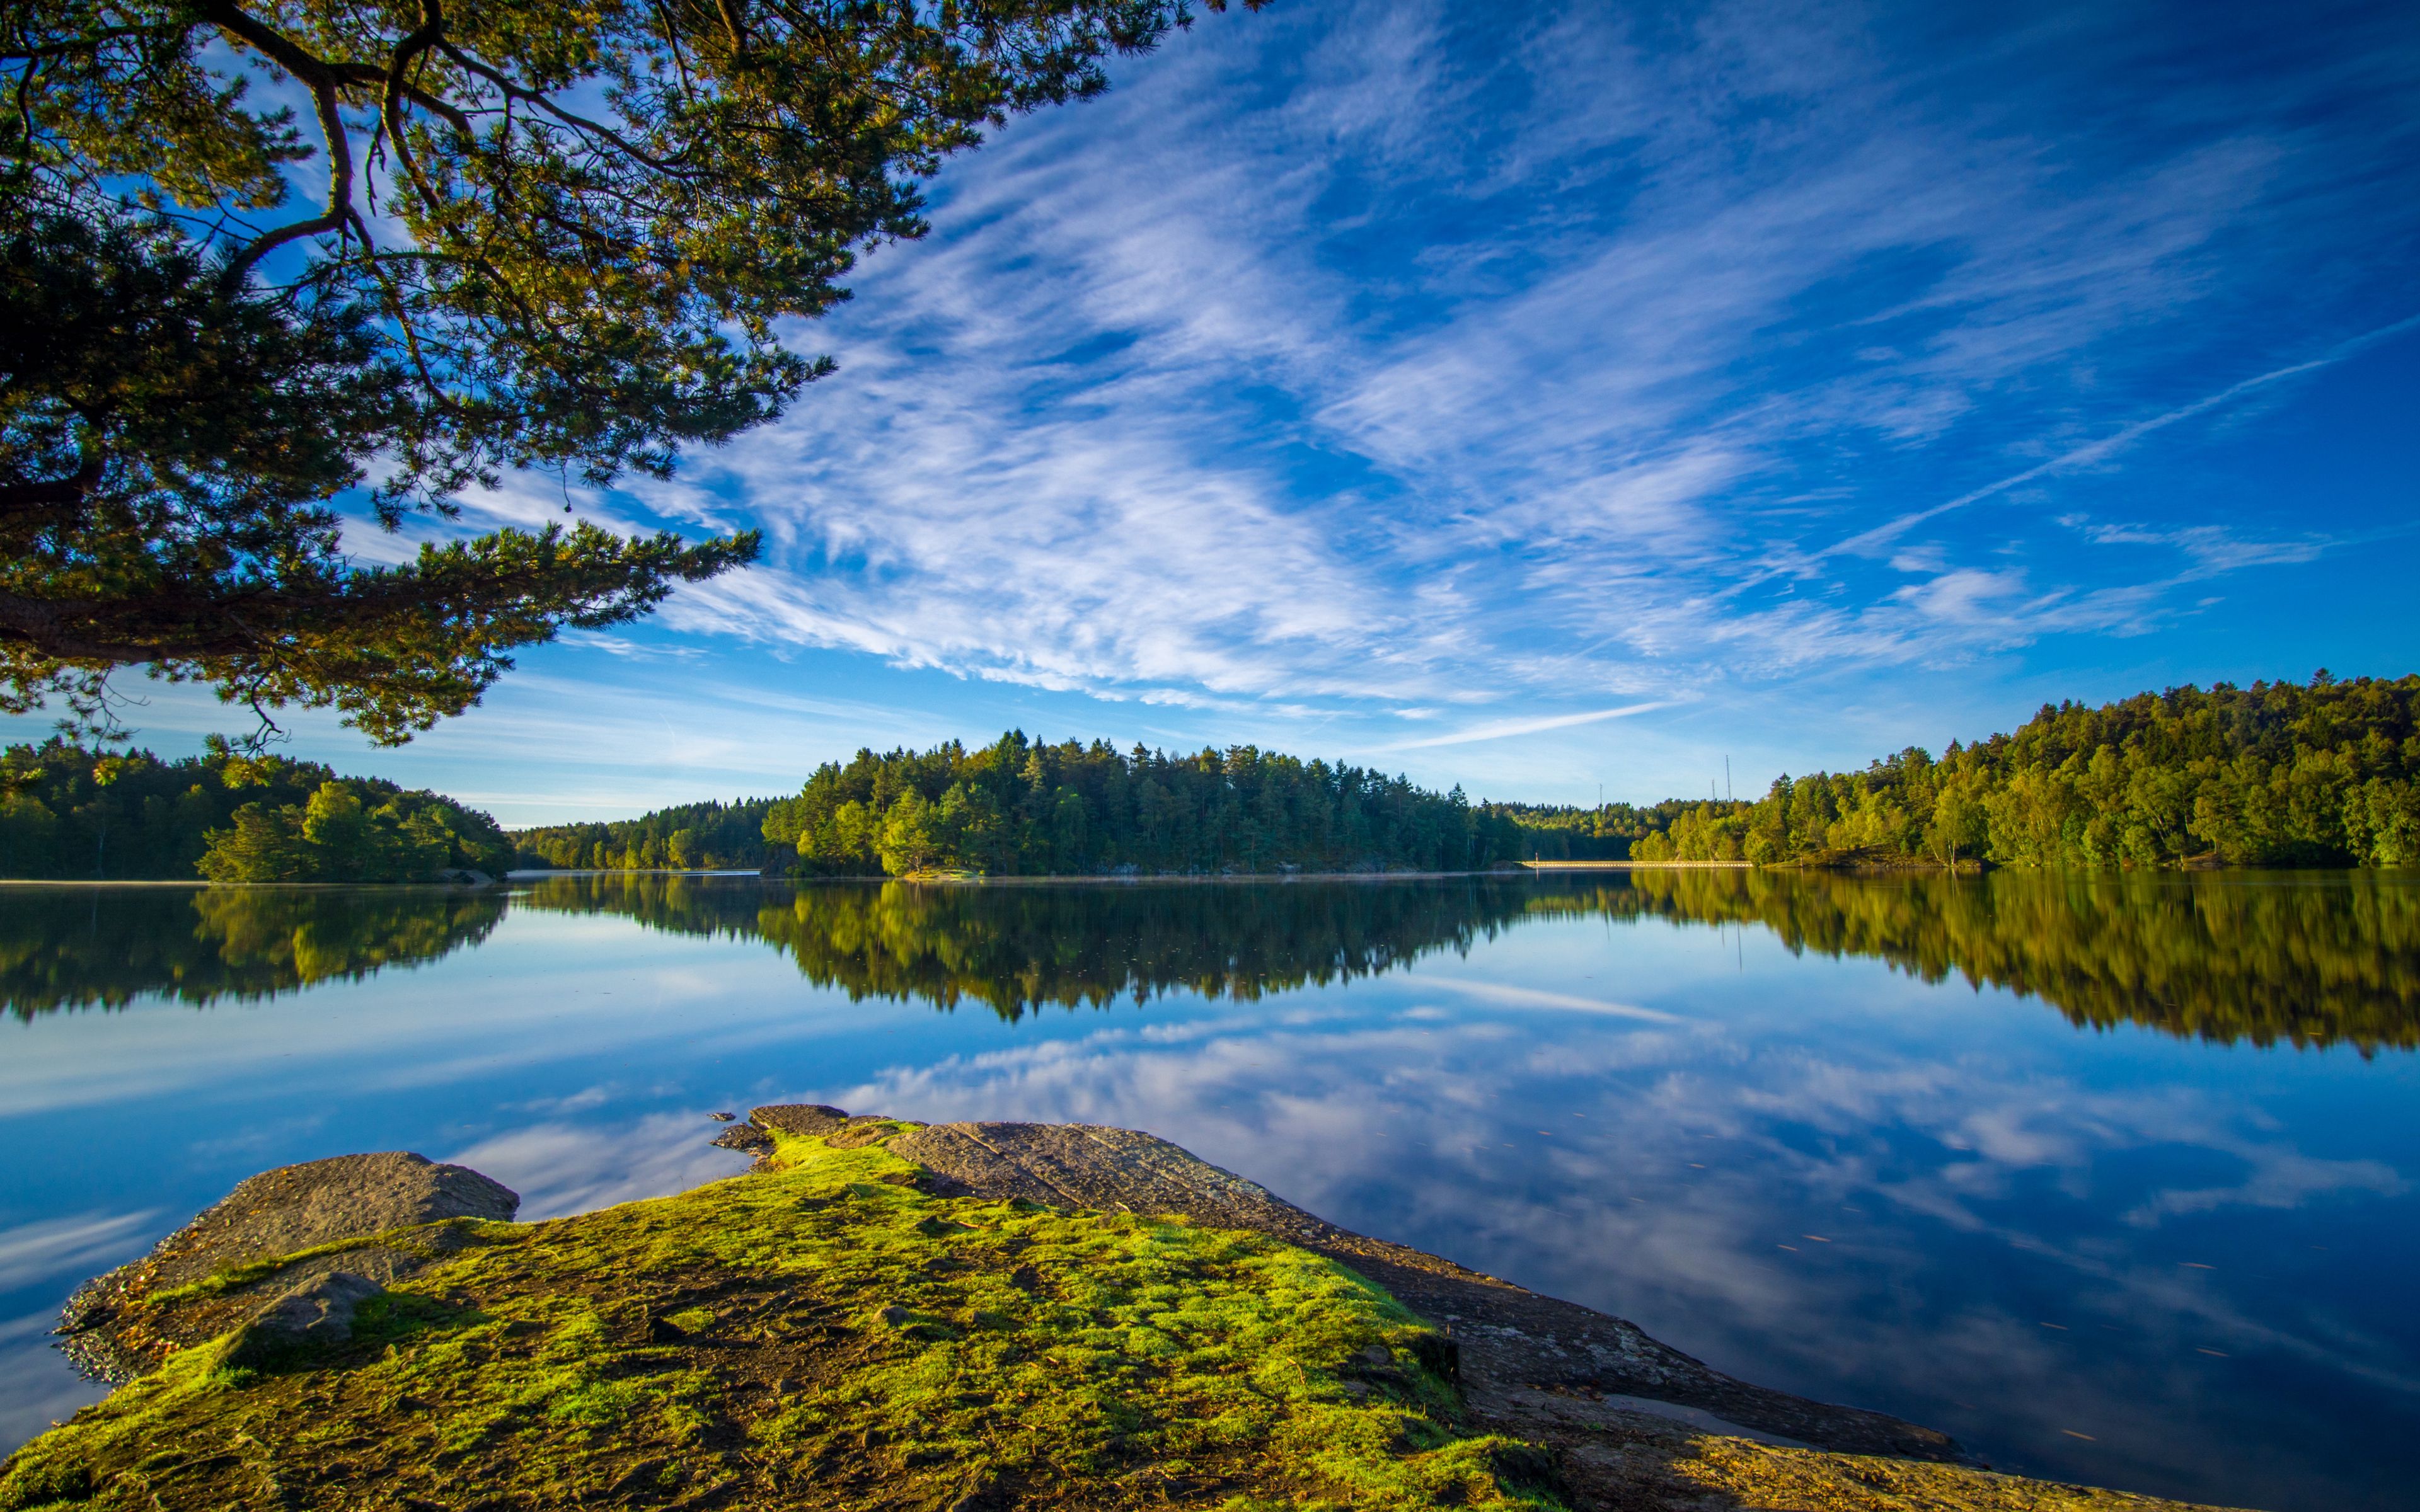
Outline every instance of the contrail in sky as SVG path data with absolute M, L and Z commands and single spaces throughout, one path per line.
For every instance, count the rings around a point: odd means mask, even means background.
M 1937 505 L 1900 517 L 1816 553 L 1817 558 L 1841 554 L 1862 554 L 1874 549 L 1919 523 L 1996 495 L 2053 472 L 2100 460 L 2149 434 L 2218 407 L 2263 387 L 2334 364 L 2372 345 L 2420 327 L 2420 316 L 2414 316 L 2346 340 L 2317 358 L 2255 376 L 2195 402 L 2127 426 L 2108 436 Z
M 1408 750 L 1480 742 L 1554 730 L 1637 715 L 1669 707 L 1683 701 L 1667 700 L 1580 713 L 1526 719 L 1507 720 L 1474 726 L 1439 735 L 1395 743 L 1379 748 L 1386 751 Z

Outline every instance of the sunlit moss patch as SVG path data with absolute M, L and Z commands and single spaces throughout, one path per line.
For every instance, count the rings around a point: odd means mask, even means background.
M 1554 1507 L 1544 1457 L 1512 1440 L 1465 1432 L 1432 1334 L 1382 1292 L 1329 1262 L 1266 1238 L 1147 1218 L 941 1197 L 918 1189 L 915 1168 L 881 1147 L 782 1136 L 775 1171 L 549 1224 L 480 1226 L 482 1244 L 454 1251 L 359 1308 L 353 1342 L 250 1369 L 229 1366 L 226 1339 L 177 1352 L 163 1367 L 21 1451 L 0 1475 L 0 1507 L 548 1507 L 570 1505 L 1001 1508 L 1028 1506 Z

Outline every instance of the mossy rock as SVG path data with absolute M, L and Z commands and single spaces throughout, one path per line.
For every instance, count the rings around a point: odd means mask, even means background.
M 1890 1418 L 1800 1401 L 1715 1375 L 1621 1323 L 1330 1226 L 1145 1134 L 1070 1125 L 918 1125 L 801 1105 L 756 1110 L 750 1122 L 768 1147 L 755 1173 L 670 1197 L 531 1226 L 464 1217 L 337 1239 L 138 1293 L 134 1279 L 180 1280 L 166 1268 L 113 1272 L 116 1326 L 167 1353 L 155 1369 L 0 1464 L 0 1508 L 412 1512 L 571 1506 L 962 1512 L 1130 1507 L 1574 1508 L 1574 1512 L 2191 1512 L 2179 1503 L 1995 1474 L 1943 1457 L 1947 1439 Z M 1608 1336 L 1642 1382 L 1835 1441 L 1835 1448 L 1791 1447 L 1684 1427 L 1606 1395 Z M 1368 1277 L 1374 1274 L 1459 1329 L 1450 1340 Z
M 266 1369 L 230 1365 L 235 1334 L 173 1352 L 160 1367 L 20 1451 L 0 1473 L 0 1508 L 729 1506 L 944 1508 L 1148 1505 L 1544 1508 L 1557 1504 L 1544 1460 L 1514 1440 L 1469 1431 L 1424 1324 L 1344 1267 L 1268 1237 L 1158 1219 L 935 1195 L 913 1184 L 917 1169 L 877 1143 L 835 1150 L 818 1137 L 781 1135 L 775 1170 L 569 1219 L 525 1226 L 481 1225 L 483 1243 L 447 1253 L 355 1306 L 349 1341 L 292 1351 Z M 131 1305 L 173 1311 L 192 1299 L 171 1291 Z
M 70 1298 L 61 1318 L 69 1354 L 88 1373 L 116 1381 L 130 1381 L 157 1365 L 173 1350 L 216 1335 L 258 1312 L 262 1283 L 287 1284 L 340 1267 L 381 1283 L 416 1269 L 434 1254 L 475 1242 L 479 1224 L 511 1219 L 519 1196 L 477 1172 L 401 1150 L 340 1156 L 283 1166 L 251 1177 L 140 1258 L 88 1282 Z

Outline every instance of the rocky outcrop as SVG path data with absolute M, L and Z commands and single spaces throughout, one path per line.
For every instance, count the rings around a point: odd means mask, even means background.
M 1884 1415 L 1809 1401 L 1733 1380 L 1613 1319 L 1333 1225 L 1154 1135 L 1114 1128 L 1010 1123 L 922 1124 L 808 1104 L 758 1108 L 743 1125 L 763 1174 L 536 1226 L 498 1223 L 517 1199 L 477 1173 L 396 1153 L 313 1163 L 255 1177 L 147 1257 L 79 1293 L 86 1332 L 137 1365 L 213 1339 L 0 1462 L 0 1508 L 70 1503 L 99 1512 L 361 1506 L 799 1506 L 1002 1512 L 1348 1503 L 1502 1512 L 1550 1505 L 1602 1512 L 2197 1512 L 2180 1503 L 1996 1474 L 1962 1462 L 1946 1436 Z
M 241 1367 L 269 1364 L 297 1349 L 329 1348 L 350 1341 L 358 1305 L 385 1290 L 379 1283 L 352 1272 L 334 1271 L 310 1277 L 285 1292 L 238 1331 L 225 1356 L 225 1363 Z
M 780 1105 L 755 1109 L 748 1122 L 765 1132 L 820 1137 L 836 1144 L 890 1136 L 888 1149 L 931 1172 L 937 1192 L 1103 1211 L 1178 1215 L 1205 1226 L 1263 1232 L 1342 1263 L 1385 1288 L 1455 1341 L 1464 1386 L 1480 1396 L 1519 1390 L 1624 1396 L 1697 1411 L 1767 1436 L 1842 1453 L 1949 1461 L 1964 1458 L 1949 1436 L 1881 1413 L 1821 1403 L 1736 1380 L 1653 1339 L 1628 1321 L 1537 1293 L 1414 1249 L 1342 1229 L 1167 1141 L 1137 1131 L 1090 1125 L 987 1122 L 917 1125 L 816 1105 Z
M 259 1309 L 269 1276 L 246 1277 L 243 1268 L 263 1259 L 346 1246 L 278 1268 L 273 1284 L 282 1288 L 341 1270 L 377 1286 L 409 1273 L 455 1242 L 444 1231 L 416 1236 L 408 1247 L 359 1242 L 388 1231 L 451 1219 L 510 1220 L 518 1210 L 518 1194 L 469 1167 L 434 1163 L 414 1152 L 393 1151 L 346 1155 L 284 1166 L 249 1178 L 141 1258 L 88 1282 L 67 1303 L 60 1328 L 70 1356 L 92 1374 L 121 1382 L 148 1369 L 173 1350 L 214 1336 Z M 164 1313 L 128 1306 L 152 1295 L 190 1288 L 204 1289 L 195 1305 Z

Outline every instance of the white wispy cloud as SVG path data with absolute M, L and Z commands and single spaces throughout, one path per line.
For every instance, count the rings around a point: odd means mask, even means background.
M 2304 246 L 2276 224 L 2284 200 L 2356 196 L 2309 140 L 2242 122 L 2079 172 L 2052 137 L 2000 130 L 2024 102 L 2006 89 L 1975 111 L 1909 73 L 1920 60 L 1861 41 L 1857 18 L 1756 5 L 1712 6 L 1676 41 L 1576 8 L 1536 22 L 1500 56 L 1470 61 L 1448 7 L 1368 7 L 1215 28 L 1138 69 L 1105 103 L 1018 125 L 944 183 L 934 243 L 877 254 L 853 312 L 823 330 L 845 363 L 783 425 L 715 455 L 662 505 L 705 514 L 712 498 L 744 501 L 776 540 L 768 569 L 682 594 L 670 623 L 1056 689 L 1355 704 L 1565 701 L 1577 686 L 1655 691 L 1714 655 L 1752 677 L 1825 662 L 1939 660 L 2109 620 L 2076 606 L 2133 586 L 2057 564 L 1996 565 L 1958 539 L 1909 544 L 1941 564 L 1923 586 L 1866 585 L 1830 567 L 1979 502 L 2110 464 L 2151 437 L 2309 376 L 2403 327 L 2378 328 L 2143 415 L 2118 372 L 2149 377 L 2211 338 L 2205 325 Z M 1988 457 L 2048 452 L 1919 511 L 1829 469 L 1851 455 Z M 1595 645 L 1557 687 L 1529 680 L 1555 641 Z M 1791 125 L 1743 146 L 1735 112 L 1777 100 Z M 1778 569 L 1822 602 L 1746 604 Z M 1236 115 L 1237 81 L 1276 79 L 1281 105 Z M 2251 269 L 2225 269 L 2219 246 L 2266 239 Z M 2204 551 L 2205 575 L 2282 558 Z M 2009 53 L 2056 45 L 2040 35 L 2002 39 Z
M 601 495 L 535 476 L 472 497 L 463 529 L 586 517 L 627 528 L 764 529 L 763 564 L 676 594 L 653 627 L 587 638 L 618 665 L 597 682 L 648 689 L 647 648 L 686 636 L 779 685 L 785 657 L 959 679 L 925 706 L 992 707 L 983 689 L 1061 698 L 1133 734 L 1135 710 L 1192 711 L 1198 729 L 1342 737 L 1352 755 L 1477 746 L 1488 771 L 1514 771 L 1519 742 L 1682 699 L 1766 721 L 1820 679 L 1967 667 L 2055 637 L 2150 637 L 2192 621 L 2232 575 L 2319 563 L 2362 532 L 2329 519 L 2323 499 L 2118 486 L 2415 332 L 2402 273 L 2420 234 L 2411 111 L 2420 50 L 2382 16 L 2334 11 L 2270 68 L 2226 69 L 2178 22 L 2122 25 L 2084 6 L 1980 22 L 1953 44 L 1876 7 L 1711 0 L 1656 19 L 1576 3 L 1488 15 L 1430 0 L 1220 16 L 1129 66 L 1104 100 L 1015 121 L 936 185 L 931 239 L 870 254 L 851 304 L 786 336 L 842 362 L 778 424 L 690 458 L 680 480 Z M 681 765 L 753 737 L 737 702 L 673 733 Z M 603 710 L 563 759 L 614 748 L 637 714 Z M 355 545 L 383 561 L 455 528 L 427 523 Z M 1458 732 L 1402 741 L 1399 716 L 1460 710 Z M 1977 677 L 1929 687 L 1963 701 Z M 1657 719 L 1621 727 L 1637 748 Z
M 149 1211 L 124 1212 L 89 1211 L 22 1225 L 0 1231 L 0 1292 L 13 1291 L 41 1280 L 78 1273 L 94 1274 L 142 1250 L 144 1241 L 154 1235 L 157 1214 Z

